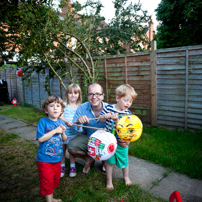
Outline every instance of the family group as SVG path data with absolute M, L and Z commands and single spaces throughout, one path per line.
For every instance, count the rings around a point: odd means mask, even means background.
M 95 161 L 92 157 L 88 155 L 88 141 L 90 136 L 100 128 L 105 128 L 110 133 L 115 130 L 116 125 L 120 117 L 127 114 L 131 114 L 129 109 L 137 95 L 133 87 L 128 84 L 119 85 L 116 89 L 116 104 L 109 104 L 103 101 L 104 99 L 104 94 L 102 86 L 96 82 L 88 86 L 87 93 L 88 101 L 82 104 L 82 94 L 79 85 L 75 84 L 70 84 L 65 93 L 65 101 L 58 97 L 53 95 L 48 97 L 44 102 L 42 106 L 42 109 L 46 116 L 39 121 L 38 125 L 36 138 L 39 143 L 39 147 L 37 155 L 37 166 L 39 171 L 40 183 L 40 194 L 45 196 L 46 202 L 58 202 L 62 200 L 53 198 L 54 189 L 58 188 L 60 182 L 60 178 L 65 175 L 65 158 L 66 150 L 68 150 L 70 162 L 69 177 L 75 177 L 77 173 L 75 164 L 76 158 L 81 158 L 86 162 L 82 172 L 88 174 Z M 117 148 L 115 153 L 112 157 L 105 161 L 102 161 L 102 171 L 106 173 L 106 189 L 114 189 L 112 178 L 113 166 L 115 165 L 123 171 L 123 178 L 125 182 L 125 185 L 130 186 L 132 183 L 129 177 L 128 148 L 129 143 L 119 138 L 119 137 L 116 133 L 114 134 L 117 139 Z

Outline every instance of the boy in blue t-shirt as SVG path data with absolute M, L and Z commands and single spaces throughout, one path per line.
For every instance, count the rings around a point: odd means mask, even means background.
M 46 202 L 61 201 L 60 199 L 53 199 L 53 193 L 55 188 L 58 188 L 60 180 L 61 164 L 62 154 L 63 156 L 62 141 L 67 141 L 67 137 L 65 134 L 66 127 L 64 122 L 57 118 L 64 112 L 64 105 L 62 99 L 58 97 L 53 95 L 48 97 L 44 102 L 42 106 L 42 109 L 47 117 L 40 119 L 37 128 L 37 133 L 36 138 L 39 143 L 39 147 L 36 160 L 37 160 L 37 166 L 39 171 L 40 183 L 40 194 L 45 196 Z
M 105 107 L 100 114 L 99 122 L 105 122 L 105 127 L 108 132 L 110 132 L 116 136 L 118 144 L 117 147 L 115 154 L 109 159 L 107 160 L 106 167 L 106 178 L 107 176 L 106 184 L 106 188 L 109 189 L 114 189 L 112 181 L 112 177 L 113 167 L 116 164 L 118 168 L 122 169 L 123 173 L 123 177 L 125 182 L 125 185 L 129 186 L 133 184 L 132 183 L 129 177 L 129 173 L 128 152 L 128 148 L 129 142 L 127 142 L 119 138 L 117 134 L 115 129 L 118 122 L 118 119 L 125 115 L 130 114 L 132 113 L 129 110 L 130 107 L 135 99 L 137 95 L 133 87 L 128 84 L 124 84 L 116 88 L 116 99 L 117 103 L 115 104 L 110 104 Z

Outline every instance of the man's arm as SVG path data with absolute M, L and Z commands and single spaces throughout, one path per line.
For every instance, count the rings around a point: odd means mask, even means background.
M 106 121 L 106 120 L 111 118 L 111 112 L 108 111 L 107 106 L 106 104 L 105 108 L 103 105 L 103 109 L 100 114 L 99 121 L 99 122 L 103 122 L 102 123 Z

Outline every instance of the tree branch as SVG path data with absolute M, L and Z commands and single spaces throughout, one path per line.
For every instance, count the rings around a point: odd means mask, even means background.
M 82 68 L 73 60 L 67 55 L 66 55 L 64 51 L 63 51 L 58 47 L 56 47 L 57 49 L 63 53 L 65 57 L 66 57 L 78 68 L 83 72 L 88 79 L 89 79 L 89 77 L 87 73 L 86 74 L 86 70 L 85 72 L 83 68 Z
M 54 40 L 58 42 L 68 50 L 70 51 L 78 57 L 79 57 L 81 61 L 82 61 L 86 68 L 88 72 L 89 76 L 86 77 L 89 78 L 90 77 L 92 81 L 92 75 L 88 66 L 82 57 L 77 53 L 71 49 L 69 48 L 63 43 L 58 39 L 56 39 Z M 68 55 L 67 57 L 69 58 Z M 77 64 L 76 66 L 78 67 Z M 57 46 L 56 48 L 58 48 Z M 73 61 L 72 59 L 71 61 Z
M 46 55 L 42 49 L 43 56 L 44 55 L 49 66 L 54 73 L 58 78 L 60 82 L 66 91 L 66 87 L 63 82 L 61 78 L 54 69 L 50 63 Z

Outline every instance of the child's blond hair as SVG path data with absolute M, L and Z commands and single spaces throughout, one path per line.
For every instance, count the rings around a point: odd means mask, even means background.
M 79 95 L 79 96 L 76 102 L 77 105 L 80 105 L 82 102 L 82 97 L 81 90 L 79 86 L 80 85 L 78 85 L 74 83 L 72 84 L 70 84 L 66 90 L 65 94 L 66 100 L 64 100 L 68 103 L 66 104 L 69 105 L 68 94 L 69 93 L 73 92 L 72 91 L 80 94 Z
M 116 88 L 116 96 L 120 97 L 118 98 L 124 97 L 128 95 L 130 95 L 132 98 L 132 100 L 135 100 L 138 94 L 137 94 L 132 86 L 128 84 L 124 84 L 119 86 Z
M 60 97 L 53 95 L 48 97 L 44 100 L 44 101 L 42 105 L 42 111 L 46 114 L 44 115 L 48 116 L 47 109 L 48 105 L 51 103 L 55 102 L 61 104 L 62 110 L 61 111 L 61 115 L 64 111 L 65 105 L 63 103 L 62 99 Z

